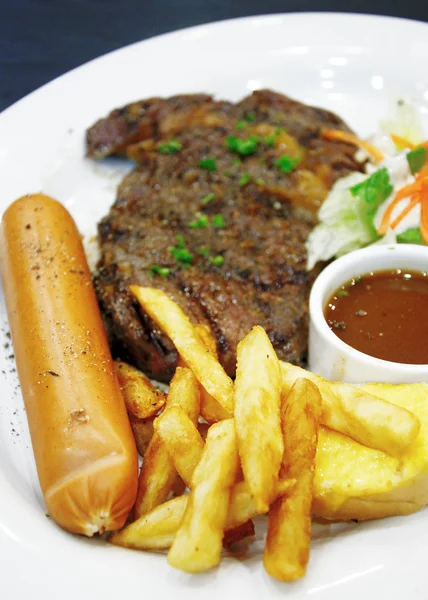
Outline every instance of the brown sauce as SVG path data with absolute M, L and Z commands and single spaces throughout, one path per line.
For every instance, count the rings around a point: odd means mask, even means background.
M 350 281 L 340 287 L 330 298 L 325 309 L 325 317 L 330 328 L 343 341 L 354 348 L 368 355 L 393 362 L 409 364 L 428 364 L 428 273 L 394 270 L 366 274 Z

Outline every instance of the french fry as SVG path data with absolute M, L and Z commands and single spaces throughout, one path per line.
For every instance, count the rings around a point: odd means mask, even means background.
M 232 415 L 233 409 L 234 392 L 232 380 L 228 377 L 223 368 L 207 349 L 190 321 L 178 305 L 161 290 L 136 286 L 130 286 L 130 291 L 136 298 L 144 310 L 159 326 L 171 340 L 179 353 L 208 393 L 212 395 L 225 410 Z
M 300 578 L 305 574 L 309 555 L 311 531 L 311 508 L 313 493 L 313 481 L 319 428 L 322 406 L 322 399 L 316 386 L 307 379 L 297 379 L 283 403 L 282 412 L 282 423 L 284 439 L 284 454 L 280 477 L 291 477 L 296 479 L 296 485 L 289 495 L 278 499 L 270 508 L 269 515 L 268 530 L 264 554 L 264 566 L 270 575 L 281 581 L 290 581 Z
M 223 547 L 229 552 L 233 552 L 232 546 L 238 543 L 247 537 L 251 537 L 255 535 L 255 530 L 253 521 L 250 520 L 246 522 L 235 528 L 225 531 L 223 539 Z
M 131 426 L 134 436 L 138 452 L 143 457 L 151 440 L 153 436 L 154 431 L 153 424 L 153 418 L 145 419 L 139 419 L 131 415 L 129 415 Z
M 235 416 L 238 448 L 245 480 L 253 494 L 259 513 L 267 512 L 277 485 L 283 452 L 283 439 L 280 420 L 281 374 L 278 359 L 269 339 L 264 330 L 257 325 L 238 345 L 237 354 L 237 366 L 235 386 Z
M 142 550 L 161 549 L 170 548 L 177 532 L 186 508 L 189 497 L 187 494 L 168 501 L 152 510 L 110 537 L 110 541 L 116 545 Z M 228 531 L 236 528 L 247 522 L 258 514 L 253 498 L 246 482 L 241 481 L 233 486 L 230 498 L 229 511 L 224 529 Z M 275 499 L 291 492 L 295 484 L 294 478 L 289 480 L 279 481 L 275 496 Z
M 287 394 L 297 378 L 302 377 L 309 379 L 318 387 L 322 397 L 322 409 L 321 424 L 340 432 L 368 447 L 380 450 L 393 456 L 401 455 L 417 437 L 420 429 L 420 422 L 417 416 L 407 410 L 368 393 L 350 384 L 330 382 L 315 374 L 288 363 L 281 362 L 282 384 L 282 393 Z
M 191 491 L 186 509 L 173 543 L 168 554 L 168 562 L 172 566 L 191 573 L 210 569 L 219 563 L 222 546 L 223 533 L 227 518 L 231 489 L 235 480 L 239 465 L 234 420 L 230 419 L 215 424 L 210 428 L 201 459 L 193 474 Z
M 197 428 L 184 411 L 179 406 L 173 406 L 164 412 L 156 421 L 154 426 L 157 433 L 160 437 L 173 462 L 175 468 L 188 487 L 190 487 L 194 470 L 200 461 L 204 447 L 204 442 Z
M 136 519 L 151 511 L 157 506 L 165 501 L 173 486 L 177 473 L 173 463 L 159 435 L 155 432 L 144 455 L 143 465 L 140 472 L 137 498 L 133 513 Z M 189 417 L 193 423 L 197 422 L 200 409 L 200 399 L 198 383 L 191 370 L 178 367 L 171 382 L 166 404 L 165 411 L 174 406 L 180 406 Z
M 165 404 L 166 400 L 166 394 L 156 389 L 149 379 L 141 372 L 127 363 L 120 361 L 115 361 L 114 366 L 119 383 L 128 413 L 140 419 L 146 419 L 156 415 Z
M 243 523 L 251 519 L 260 514 L 265 514 L 258 511 L 254 497 L 249 488 L 247 482 L 241 481 L 234 485 L 231 495 L 228 516 L 226 526 L 226 530 L 238 527 Z M 279 480 L 275 489 L 272 500 L 273 501 L 282 496 L 288 495 L 295 485 L 296 479 L 289 479 Z
M 166 549 L 171 547 L 174 538 L 184 514 L 187 505 L 188 495 L 182 495 L 154 508 L 151 512 L 144 515 L 134 522 L 110 536 L 109 540 L 112 544 L 128 548 L 145 550 Z
M 230 418 L 233 416 L 232 412 L 226 411 L 223 407 L 212 395 L 208 393 L 201 384 L 201 416 L 210 424 L 226 419 Z M 218 361 L 218 356 L 216 342 L 210 329 L 206 325 L 196 324 L 195 329 L 205 346 L 211 353 L 214 358 Z

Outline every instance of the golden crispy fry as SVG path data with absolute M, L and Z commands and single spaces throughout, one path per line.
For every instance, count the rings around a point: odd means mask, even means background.
M 138 451 L 141 456 L 145 456 L 144 455 L 153 435 L 154 431 L 153 424 L 153 418 L 145 419 L 146 420 L 136 418 L 129 414 L 130 421 L 134 436 Z
M 232 546 L 238 543 L 247 537 L 251 537 L 255 535 L 255 530 L 253 521 L 250 520 L 246 522 L 235 528 L 225 531 L 223 542 L 223 546 L 228 552 L 233 552 Z
M 281 477 L 292 477 L 296 479 L 296 484 L 288 497 L 279 498 L 270 508 L 268 530 L 264 554 L 264 565 L 268 573 L 280 581 L 291 581 L 304 576 L 309 556 L 311 529 L 311 508 L 313 493 L 313 481 L 319 428 L 322 406 L 322 399 L 316 386 L 307 379 L 297 379 L 282 406 L 282 422 L 284 438 L 284 456 L 281 468 Z
M 209 394 L 201 384 L 200 388 L 201 396 L 201 416 L 210 424 L 212 424 L 222 420 L 230 418 L 233 416 L 232 412 L 225 410 L 214 397 Z M 218 360 L 216 344 L 215 340 L 209 328 L 204 325 L 198 324 L 194 326 L 195 331 L 214 358 Z M 177 364 L 181 366 L 188 366 L 179 354 L 178 362 Z
M 115 534 L 109 539 L 115 544 L 127 547 L 144 550 L 167 548 L 171 546 L 180 524 L 188 502 L 189 495 L 184 495 L 166 502 L 127 526 L 121 531 Z M 246 482 L 239 482 L 232 487 L 229 507 L 229 511 L 224 529 L 227 531 L 238 527 L 258 514 L 253 498 Z M 285 494 L 289 494 L 295 484 L 295 480 L 289 480 L 279 481 L 275 499 Z
M 259 514 L 263 514 L 258 511 L 254 498 L 246 481 L 241 481 L 232 488 L 227 521 L 225 529 L 229 529 L 234 528 L 251 519 Z M 289 494 L 294 487 L 296 482 L 295 479 L 278 480 L 277 486 L 274 492 L 272 502 L 279 497 Z
M 173 463 L 159 435 L 155 433 L 152 438 L 145 454 L 139 478 L 139 484 L 137 498 L 134 510 L 134 517 L 138 518 L 165 501 L 173 486 L 177 473 Z M 165 411 L 174 406 L 180 406 L 189 417 L 193 423 L 196 423 L 199 415 L 200 405 L 199 385 L 191 370 L 178 367 L 171 382 L 166 405 Z
M 283 452 L 283 439 L 280 420 L 281 375 L 278 359 L 269 339 L 264 330 L 257 325 L 237 346 L 237 368 L 235 386 L 235 415 L 239 454 L 245 479 L 254 496 L 259 513 L 267 512 L 276 489 Z
M 128 412 L 139 419 L 146 419 L 157 414 L 160 409 L 165 405 L 167 395 L 156 389 L 149 379 L 141 372 L 125 362 L 115 361 L 114 366 Z
M 233 413 L 225 409 L 212 395 L 208 393 L 201 384 L 201 416 L 210 424 L 226 419 L 233 417 Z M 196 324 L 195 329 L 205 346 L 211 353 L 214 358 L 218 361 L 216 342 L 210 329 L 206 325 Z
M 130 290 L 138 300 L 145 311 L 159 326 L 173 342 L 177 350 L 194 373 L 197 379 L 204 387 L 221 405 L 230 414 L 233 410 L 233 383 L 220 364 L 207 349 L 187 317 L 177 304 L 170 299 L 163 291 L 155 289 L 136 286 L 130 286 Z
M 165 411 L 155 422 L 155 429 L 162 440 L 170 456 L 177 471 L 188 487 L 190 487 L 194 471 L 201 458 L 204 446 L 204 442 L 197 428 L 184 411 L 179 406 L 174 406 Z
M 109 541 L 116 545 L 140 550 L 165 549 L 170 547 L 174 539 L 175 534 L 178 529 L 187 505 L 188 496 L 184 495 L 173 499 L 157 507 L 149 513 L 144 515 L 120 531 L 110 536 Z
M 193 475 L 192 482 L 192 488 L 183 518 L 168 555 L 168 561 L 170 565 L 188 572 L 199 572 L 213 567 L 219 563 L 222 546 L 223 533 L 227 518 L 231 489 L 235 480 L 239 465 L 234 422 L 232 418 L 213 425 L 209 430 L 205 447 L 200 461 Z
M 368 393 L 350 384 L 330 382 L 315 374 L 288 363 L 281 362 L 282 382 L 282 394 L 287 394 L 297 378 L 302 377 L 309 379 L 317 385 L 322 397 L 322 410 L 321 423 L 332 429 L 340 432 L 368 447 L 380 450 L 393 456 L 402 454 L 416 438 L 420 429 L 420 422 L 417 416 L 407 410 Z

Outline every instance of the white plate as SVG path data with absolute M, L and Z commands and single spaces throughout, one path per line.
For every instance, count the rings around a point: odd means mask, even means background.
M 114 107 L 148 96 L 204 91 L 233 101 L 260 87 L 268 87 L 333 110 L 345 118 L 361 135 L 370 133 L 385 113 L 391 93 L 409 96 L 418 107 L 428 131 L 428 26 L 418 22 L 365 16 L 326 14 L 292 14 L 233 20 L 180 31 L 127 47 L 70 72 L 19 102 L 0 115 L 0 212 L 19 195 L 40 190 L 57 197 L 70 209 L 83 232 L 93 230 L 96 219 L 105 213 L 114 199 L 116 183 L 128 166 L 111 162 L 98 165 L 83 158 L 85 128 Z M 347 528 L 340 533 L 323 529 L 314 540 L 307 578 L 293 585 L 280 585 L 264 573 L 259 555 L 244 560 L 226 559 L 218 570 L 198 576 L 188 576 L 169 568 L 163 556 L 116 549 L 101 541 L 81 539 L 62 532 L 46 515 L 37 480 L 22 400 L 8 344 L 4 302 L 0 296 L 0 372 L 0 596 L 8 600 L 39 597 L 49 600 L 113 599 L 130 597 L 213 598 L 307 597 L 334 600 L 386 597 L 393 600 L 404 597 L 426 600 L 426 549 L 428 541 L 428 513 Z

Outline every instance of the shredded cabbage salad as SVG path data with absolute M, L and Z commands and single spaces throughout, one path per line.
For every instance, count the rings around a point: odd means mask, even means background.
M 337 181 L 318 212 L 319 223 L 310 234 L 307 243 L 308 257 L 307 268 L 312 269 L 318 261 L 326 261 L 370 244 L 389 243 L 405 243 L 428 244 L 428 142 L 424 142 L 419 116 L 415 107 L 399 99 L 389 118 L 381 124 L 381 131 L 369 141 L 360 141 L 362 159 L 369 158 L 369 153 L 377 159 L 367 163 L 366 173 L 355 172 Z

